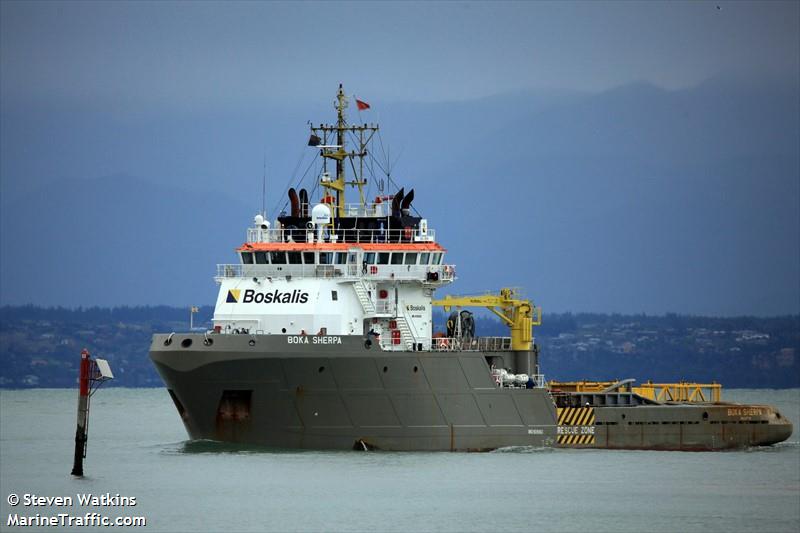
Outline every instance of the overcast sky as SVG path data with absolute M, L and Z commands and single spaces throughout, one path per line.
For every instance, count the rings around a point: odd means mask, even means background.
M 528 190 L 546 205 L 535 224 L 551 224 L 524 252 L 546 256 L 548 267 L 518 268 L 519 282 L 541 293 L 549 309 L 737 314 L 797 312 L 800 299 L 799 194 L 800 2 L 299 2 L 0 2 L 0 195 L 4 204 L 0 241 L 5 287 L 17 286 L 12 302 L 50 304 L 198 302 L 183 295 L 202 285 L 213 262 L 226 261 L 241 232 L 221 235 L 194 278 L 175 284 L 143 256 L 140 267 L 122 270 L 130 279 L 107 280 L 102 269 L 93 275 L 70 274 L 61 263 L 78 261 L 72 245 L 53 263 L 38 263 L 40 274 L 19 258 L 38 257 L 41 234 L 52 229 L 43 213 L 64 218 L 79 204 L 90 224 L 75 227 L 62 240 L 79 235 L 83 245 L 103 238 L 103 221 L 124 212 L 131 220 L 173 216 L 153 198 L 233 198 L 248 210 L 227 226 L 246 224 L 259 205 L 263 160 L 268 161 L 270 205 L 287 201 L 282 186 L 307 167 L 307 120 L 332 120 L 332 98 L 338 83 L 374 105 L 365 119 L 379 121 L 392 154 L 404 155 L 394 176 L 417 188 L 417 204 L 440 230 L 445 209 L 435 198 L 446 191 L 464 202 L 464 176 L 473 175 L 476 187 L 498 172 L 506 177 L 505 189 Z M 467 233 L 462 248 L 454 245 L 448 257 L 481 270 L 489 259 L 474 262 Z M 97 186 L 125 192 L 128 182 L 152 192 L 137 202 L 116 191 L 98 202 Z M 588 239 L 586 227 L 599 228 L 629 212 L 638 214 L 607 234 Z M 487 149 L 480 157 L 459 157 L 464 137 Z M 664 201 L 681 209 L 679 233 L 659 207 Z M 135 283 L 157 278 L 165 286 L 145 295 Z M 78 260 L 92 263 L 107 257 L 91 245 Z M 103 301 L 92 293 L 95 280 L 110 287 Z M 151 255 L 157 254 L 150 237 L 133 233 Z M 483 281 L 475 271 L 456 292 Z M 163 223 L 151 233 L 174 231 L 174 223 Z M 511 210 L 508 224 L 520 224 L 519 213 Z M 485 194 L 504 190 L 491 182 Z M 588 277 L 583 266 L 598 265 Z M 115 215 L 101 214 L 110 205 Z
M 193 108 L 215 105 L 246 106 L 283 99 L 300 100 L 330 92 L 331 85 L 342 80 L 366 95 L 380 95 L 381 99 L 436 101 L 473 98 L 528 88 L 560 88 L 595 91 L 634 81 L 648 81 L 666 88 L 684 87 L 721 73 L 795 78 L 799 77 L 798 2 L 457 2 L 249 3 L 181 2 L 16 2 L 2 1 L 2 99 L 5 106 L 36 100 Z

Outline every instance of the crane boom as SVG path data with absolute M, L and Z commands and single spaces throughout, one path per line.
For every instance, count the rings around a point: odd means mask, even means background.
M 431 305 L 443 307 L 446 312 L 455 307 L 485 307 L 498 316 L 511 329 L 511 340 L 512 350 L 529 351 L 533 342 L 532 327 L 541 325 L 541 307 L 534 307 L 529 300 L 516 298 L 515 289 L 507 288 L 502 288 L 498 294 L 493 294 L 462 296 L 453 296 L 447 295 L 443 298 L 438 300 L 432 300 Z

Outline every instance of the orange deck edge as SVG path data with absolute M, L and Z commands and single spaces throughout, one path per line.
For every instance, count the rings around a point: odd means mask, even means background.
M 235 251 L 237 252 L 248 251 L 345 251 L 354 248 L 359 248 L 368 251 L 418 251 L 443 252 L 447 251 L 437 243 L 432 242 L 416 243 L 348 243 L 338 242 L 334 243 L 326 242 L 305 243 L 283 242 L 268 242 L 264 243 L 245 243 Z

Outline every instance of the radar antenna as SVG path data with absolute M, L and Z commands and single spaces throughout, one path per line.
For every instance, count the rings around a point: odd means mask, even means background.
M 334 217 L 342 217 L 346 215 L 346 204 L 345 195 L 346 186 L 357 187 L 359 192 L 359 210 L 365 209 L 364 186 L 366 182 L 363 173 L 364 167 L 363 158 L 368 155 L 367 146 L 380 127 L 376 124 L 348 125 L 346 120 L 345 111 L 350 103 L 340 83 L 334 105 L 337 112 L 337 125 L 323 124 L 316 126 L 311 125 L 312 134 L 321 138 L 320 154 L 323 159 L 323 176 L 319 181 L 325 192 L 325 199 L 335 199 L 335 207 L 332 211 Z M 358 144 L 357 150 L 347 151 L 346 146 L 346 132 L 351 132 L 355 138 Z M 327 173 L 327 159 L 335 160 L 336 172 L 335 179 L 331 179 Z M 350 164 L 354 177 L 352 181 L 346 181 L 345 159 L 350 159 Z M 334 132 L 336 145 L 328 145 L 329 137 L 333 137 Z M 355 157 L 359 159 L 358 167 L 355 163 Z

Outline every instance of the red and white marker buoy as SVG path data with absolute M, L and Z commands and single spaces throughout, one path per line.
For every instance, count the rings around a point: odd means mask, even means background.
M 114 378 L 107 362 L 103 359 L 91 360 L 88 349 L 82 349 L 79 371 L 79 392 L 73 468 L 71 474 L 75 476 L 83 476 L 83 460 L 86 456 L 86 445 L 88 438 L 89 403 L 92 392 L 92 383 L 98 384 Z
M 85 457 L 89 406 L 89 375 L 91 363 L 89 353 L 87 349 L 83 349 L 81 353 L 81 358 L 79 376 L 79 395 L 77 417 L 77 425 L 75 439 L 75 447 L 73 468 L 71 474 L 75 476 L 83 476 L 83 458 Z

